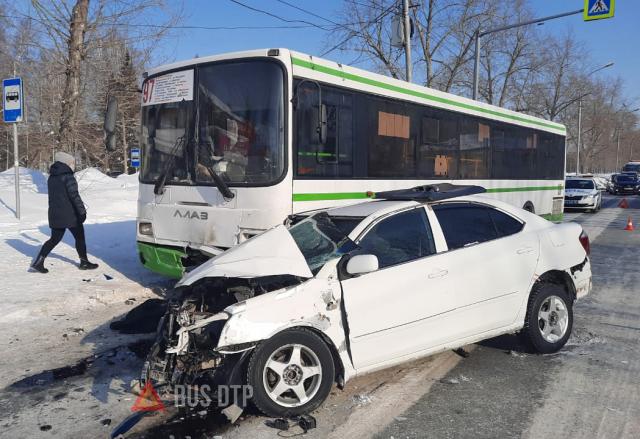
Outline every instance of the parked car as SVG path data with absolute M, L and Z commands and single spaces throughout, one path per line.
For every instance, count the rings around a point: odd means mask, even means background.
M 565 181 L 565 185 L 564 204 L 565 208 L 580 209 L 584 209 L 592 212 L 596 212 L 600 210 L 602 203 L 602 194 L 598 189 L 595 181 L 593 177 L 568 177 Z
M 558 352 L 570 337 L 573 321 L 573 303 L 591 290 L 589 239 L 578 223 L 555 224 L 522 209 L 479 195 L 483 188 L 444 184 L 376 194 L 378 200 L 299 215 L 217 256 L 185 275 L 178 283 L 142 375 L 142 383 L 152 379 L 155 388 L 169 391 L 177 384 L 203 383 L 248 384 L 253 388 L 252 404 L 268 416 L 294 416 L 314 410 L 325 400 L 335 382 L 340 387 L 356 376 L 503 334 L 519 332 L 537 353 Z
M 615 177 L 613 188 L 613 194 L 619 195 L 620 194 L 637 194 L 640 188 L 640 183 L 637 174 L 634 172 L 626 173 L 628 172 L 623 172 Z

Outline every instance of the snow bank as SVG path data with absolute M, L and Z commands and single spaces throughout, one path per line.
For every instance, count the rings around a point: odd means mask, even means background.
M 122 188 L 138 187 L 139 181 L 139 173 L 135 173 L 135 174 L 128 175 L 124 174 L 119 175 L 116 179 L 121 185 Z
M 87 168 L 75 173 L 76 180 L 77 180 L 80 192 L 83 192 L 95 190 L 101 190 L 118 189 L 124 187 L 115 179 L 108 176 L 95 168 Z
M 27 168 L 21 167 L 19 169 L 19 178 L 21 190 L 36 193 L 47 193 L 47 175 L 39 171 Z M 13 167 L 0 173 L 0 191 L 13 190 L 15 184 L 14 180 L 15 176 L 15 171 Z

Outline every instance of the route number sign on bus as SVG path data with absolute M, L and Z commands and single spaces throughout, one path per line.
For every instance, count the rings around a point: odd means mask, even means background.
M 179 102 L 183 100 L 189 101 L 193 100 L 194 69 L 184 71 L 166 74 L 149 79 L 144 83 L 142 93 L 142 106 Z

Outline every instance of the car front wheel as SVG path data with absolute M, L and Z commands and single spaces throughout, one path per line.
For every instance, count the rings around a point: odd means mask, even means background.
M 549 283 L 542 283 L 534 287 L 529 302 L 524 327 L 522 332 L 525 339 L 537 353 L 551 353 L 556 352 L 564 346 L 571 333 L 573 321 L 572 301 L 562 286 Z
M 258 346 L 250 359 L 247 371 L 247 383 L 253 387 L 253 403 L 261 412 L 272 417 L 288 417 L 310 412 L 318 407 L 326 399 L 334 382 L 335 368 L 331 352 L 323 340 L 310 330 L 298 328 L 284 331 L 265 341 Z

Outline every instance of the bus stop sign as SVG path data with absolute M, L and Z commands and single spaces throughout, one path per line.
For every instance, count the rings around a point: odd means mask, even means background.
M 138 148 L 132 148 L 130 154 L 131 166 L 137 168 L 141 167 L 140 166 L 140 149 Z
M 608 18 L 612 18 L 614 15 L 615 4 L 615 0 L 585 0 L 583 14 L 584 21 L 596 20 L 601 19 Z
M 5 123 L 12 123 L 21 122 L 23 117 L 23 95 L 22 82 L 21 78 L 3 79 L 3 119 Z

